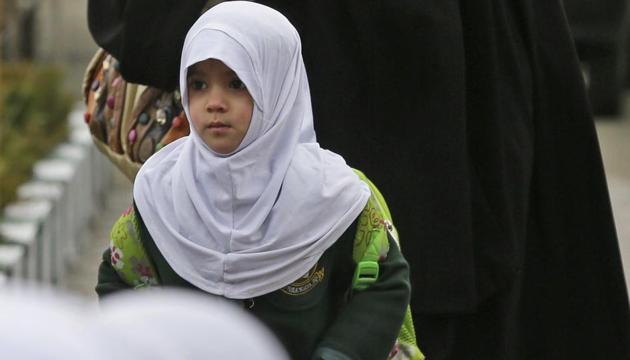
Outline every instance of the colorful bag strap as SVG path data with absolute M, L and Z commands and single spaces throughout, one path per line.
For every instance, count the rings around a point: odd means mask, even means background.
M 111 264 L 122 280 L 129 285 L 135 288 L 141 288 L 158 285 L 159 281 L 154 267 L 149 259 L 141 240 L 138 221 L 132 206 L 124 212 L 113 226 L 110 238 Z

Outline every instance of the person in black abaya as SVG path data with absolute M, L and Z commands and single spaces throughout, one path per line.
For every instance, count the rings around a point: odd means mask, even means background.
M 388 201 L 401 237 L 401 245 L 412 271 L 412 305 L 418 342 L 429 359 L 549 359 L 589 358 L 630 359 L 630 311 L 611 208 L 596 134 L 574 48 L 560 0 L 488 0 L 364 1 L 354 0 L 306 1 L 270 0 L 260 2 L 282 11 L 300 31 L 320 144 L 344 156 L 349 165 L 363 170 L 379 187 Z M 175 88 L 181 43 L 186 30 L 199 14 L 206 1 L 117 1 L 89 0 L 89 25 L 96 42 L 121 61 L 121 72 L 128 80 L 168 89 Z

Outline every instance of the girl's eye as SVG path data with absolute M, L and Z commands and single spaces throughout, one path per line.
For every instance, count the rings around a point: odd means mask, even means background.
M 201 90 L 207 88 L 207 84 L 203 81 L 199 80 L 191 80 L 189 83 L 189 87 L 194 90 Z
M 246 88 L 245 84 L 239 79 L 237 78 L 235 79 L 233 79 L 229 84 L 230 88 L 240 90 L 245 90 Z

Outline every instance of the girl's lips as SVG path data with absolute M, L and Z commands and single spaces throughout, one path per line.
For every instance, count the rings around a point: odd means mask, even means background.
M 207 128 L 210 133 L 215 135 L 218 136 L 223 135 L 228 133 L 231 128 L 232 127 L 224 123 L 210 123 Z
M 208 128 L 213 129 L 222 128 L 226 128 L 230 127 L 229 125 L 222 123 L 210 123 L 212 124 L 208 125 Z

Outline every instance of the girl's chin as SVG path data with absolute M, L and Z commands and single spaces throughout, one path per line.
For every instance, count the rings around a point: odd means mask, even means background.
M 227 144 L 223 142 L 218 143 L 215 141 L 206 141 L 206 143 L 211 150 L 219 154 L 226 155 L 235 151 L 238 145 L 235 145 Z

